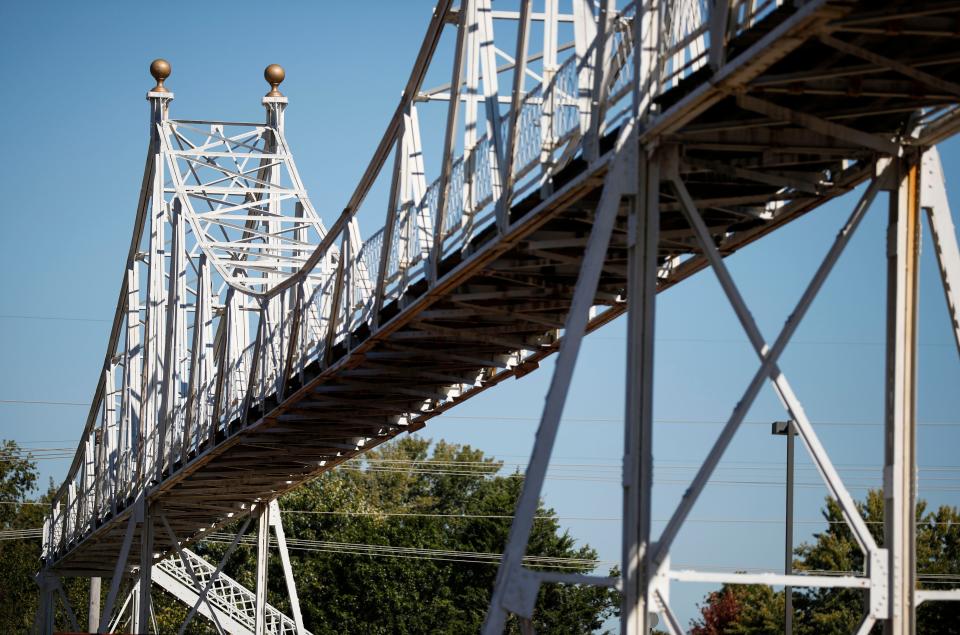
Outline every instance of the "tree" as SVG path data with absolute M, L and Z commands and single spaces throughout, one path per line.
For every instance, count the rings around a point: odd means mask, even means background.
M 695 633 L 703 635 L 716 632 L 748 635 L 783 632 L 784 594 L 763 586 L 725 585 L 720 592 L 710 593 L 701 609 L 701 617 L 692 624 Z M 960 569 L 960 513 L 956 508 L 942 506 L 935 512 L 926 512 L 926 502 L 917 501 L 917 568 L 920 575 L 920 588 L 945 588 L 932 576 L 957 573 Z M 848 589 L 816 589 L 794 590 L 794 632 L 798 635 L 845 635 L 854 631 L 861 621 L 863 612 L 863 594 L 859 591 Z M 814 541 L 800 546 L 795 550 L 794 570 L 815 572 L 830 571 L 858 572 L 863 570 L 863 557 L 837 503 L 828 497 L 823 514 L 828 526 L 825 531 L 814 535 Z M 917 612 L 917 632 L 933 635 L 960 635 L 960 604 L 953 602 L 934 602 L 921 605 Z M 881 491 L 871 490 L 858 508 L 875 540 L 883 546 L 883 499 Z M 721 614 L 725 617 L 722 630 L 695 630 L 711 628 Z M 879 633 L 881 629 L 875 626 L 873 633 Z
M 701 608 L 701 619 L 692 625 L 691 635 L 721 635 L 726 632 L 729 627 L 736 622 L 741 610 L 741 606 L 732 587 L 728 586 L 719 591 L 708 594 L 706 602 Z
M 0 545 L 0 563 L 4 571 L 3 591 L 0 595 L 0 624 L 8 625 L 14 632 L 24 632 L 32 626 L 36 604 L 38 589 L 33 579 L 39 565 L 40 540 L 1 540 Z M 0 531 L 32 529 L 42 525 L 43 507 L 29 504 L 28 496 L 36 489 L 37 475 L 36 466 L 22 451 L 15 442 L 6 440 L 0 444 Z
M 456 552 L 499 554 L 505 546 L 512 512 L 522 485 L 521 475 L 497 476 L 502 464 L 474 449 L 440 441 L 431 447 L 431 441 L 407 437 L 365 454 L 362 463 L 348 464 L 288 493 L 280 499 L 286 535 L 308 542 L 310 550 L 290 550 L 306 627 L 315 633 L 447 633 L 478 632 L 486 612 L 497 570 L 496 561 L 470 562 Z M 547 584 L 542 585 L 535 612 L 536 631 L 563 634 L 596 632 L 614 614 L 619 601 L 616 592 L 602 588 Z M 540 506 L 527 553 L 534 555 L 594 561 L 597 553 L 561 529 L 553 511 Z M 249 588 L 254 588 L 254 549 L 242 545 L 228 563 L 226 572 Z M 269 568 L 269 601 L 290 614 L 279 558 L 273 557 Z M 415 554 L 367 555 L 356 544 L 443 550 L 449 554 L 409 557 Z M 162 631 L 181 620 L 186 610 L 154 595 Z M 207 543 L 196 548 L 211 561 L 219 560 L 226 548 L 223 544 Z M 594 567 L 589 564 L 574 564 L 563 570 L 586 572 Z M 511 621 L 509 632 L 520 632 L 517 625 Z
M 3 633 L 28 633 L 32 628 L 39 601 L 39 589 L 34 579 L 39 569 L 42 543 L 40 537 L 0 540 L 0 568 L 3 572 L 3 581 L 0 587 L 0 623 L 4 628 Z M 0 531 L 27 530 L 41 527 L 54 487 L 49 485 L 46 494 L 38 500 L 30 497 L 37 491 L 38 472 L 36 464 L 31 455 L 11 440 L 0 441 Z M 80 579 L 63 580 L 64 589 L 77 615 L 78 621 L 85 624 L 86 614 L 87 585 Z M 64 611 L 59 608 L 55 614 L 57 629 L 70 630 L 70 624 Z
M 757 585 L 724 585 L 720 591 L 709 593 L 705 602 L 701 607 L 701 618 L 691 623 L 691 635 L 763 635 L 784 631 L 783 621 L 784 600 L 782 593 L 777 594 L 769 587 Z

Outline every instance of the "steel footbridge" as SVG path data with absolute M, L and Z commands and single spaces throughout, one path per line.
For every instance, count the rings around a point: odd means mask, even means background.
M 759 355 L 758 386 L 772 381 L 868 557 L 862 577 L 770 576 L 761 583 L 864 588 L 870 597 L 866 630 L 877 620 L 903 626 L 920 598 L 910 591 L 910 571 L 893 563 L 910 545 L 876 546 L 775 362 L 862 214 L 878 192 L 890 192 L 896 230 L 905 233 L 891 268 L 903 290 L 891 307 L 897 368 L 889 388 L 911 405 L 909 331 L 911 232 L 921 209 L 936 210 L 944 287 L 957 272 L 956 244 L 934 146 L 960 129 L 960 4 L 928 0 L 636 0 L 518 0 L 508 9 L 490 0 L 439 0 L 395 112 L 353 194 L 338 214 L 313 208 L 283 129 L 288 100 L 280 90 L 284 70 L 270 65 L 262 123 L 174 119 L 169 64 L 154 61 L 147 156 L 137 211 L 103 366 L 75 458 L 51 505 L 44 532 L 41 624 L 49 630 L 59 576 L 140 580 L 135 629 L 145 630 L 150 581 L 177 574 L 196 583 L 184 601 L 212 615 L 219 569 L 205 569 L 185 547 L 231 522 L 260 518 L 260 533 L 269 535 L 269 503 L 285 492 L 513 377 L 520 378 L 559 350 L 555 375 L 485 629 L 497 633 L 509 611 L 529 625 L 539 583 L 613 584 L 624 590 L 624 632 L 646 632 L 650 612 L 660 612 L 669 631 L 680 632 L 664 589 L 671 580 L 747 581 L 730 575 L 670 571 L 669 544 L 740 420 L 736 411 L 660 541 L 649 542 L 652 338 L 655 295 L 707 267 L 716 271 Z M 628 396 L 623 579 L 528 571 L 521 564 L 532 515 L 581 336 L 629 312 L 629 372 L 638 389 Z M 764 344 L 722 262 L 724 257 L 867 182 L 867 189 L 777 343 Z M 888 453 L 892 472 L 910 480 L 909 407 L 888 414 L 888 425 L 903 441 Z M 265 591 L 257 589 L 250 632 L 281 632 L 269 624 Z M 120 604 L 118 582 L 110 588 L 99 629 L 106 629 Z M 450 83 L 430 89 L 423 84 L 429 68 L 447 68 Z M 443 131 L 440 147 L 423 148 L 420 130 L 429 124 Z M 450 29 L 457 35 L 451 58 L 437 54 L 440 37 Z M 385 204 L 368 195 L 378 179 L 390 184 Z M 429 122 L 423 113 L 431 102 L 443 102 L 443 116 Z M 911 510 L 903 488 L 890 500 Z M 378 229 L 364 236 L 360 220 Z

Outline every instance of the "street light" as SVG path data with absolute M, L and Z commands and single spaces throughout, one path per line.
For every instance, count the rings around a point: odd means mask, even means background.
M 772 422 L 772 435 L 787 436 L 786 469 L 785 552 L 784 571 L 786 575 L 792 574 L 793 528 L 794 461 L 794 438 L 797 433 L 793 420 Z M 792 595 L 792 586 L 785 586 L 784 592 L 785 596 L 785 635 L 792 635 L 793 616 Z

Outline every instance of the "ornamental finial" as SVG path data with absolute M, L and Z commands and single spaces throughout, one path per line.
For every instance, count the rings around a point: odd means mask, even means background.
M 264 71 L 264 79 L 271 85 L 271 89 L 266 95 L 266 97 L 283 97 L 283 95 L 278 88 L 285 78 L 285 71 L 279 64 L 270 64 Z
M 153 61 L 150 66 L 150 73 L 157 83 L 149 92 L 164 93 L 169 92 L 164 85 L 164 80 L 170 76 L 171 72 L 171 66 L 169 62 L 162 58 L 158 58 Z

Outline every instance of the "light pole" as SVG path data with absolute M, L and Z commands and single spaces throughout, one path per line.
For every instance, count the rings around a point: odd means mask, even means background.
M 786 575 L 792 574 L 793 526 L 794 461 L 794 438 L 797 434 L 793 420 L 772 422 L 772 434 L 786 436 L 787 440 L 786 463 L 785 553 L 784 571 Z M 784 590 L 785 600 L 785 635 L 792 635 L 793 616 L 792 597 L 792 586 L 785 586 Z

